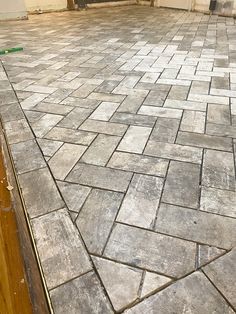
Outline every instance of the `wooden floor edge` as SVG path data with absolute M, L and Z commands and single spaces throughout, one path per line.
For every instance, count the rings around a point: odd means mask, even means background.
M 2 121 L 0 121 L 0 129 L 1 147 L 6 168 L 7 176 L 10 185 L 14 187 L 11 192 L 12 201 L 14 207 L 17 225 L 19 237 L 20 247 L 24 265 L 24 269 L 29 289 L 29 292 L 34 314 L 52 314 L 53 310 L 51 304 L 41 266 L 32 231 L 23 198 L 21 192 L 10 149 L 7 139 L 5 135 Z

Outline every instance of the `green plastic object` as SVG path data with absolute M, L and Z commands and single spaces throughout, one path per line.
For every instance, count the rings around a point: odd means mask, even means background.
M 14 47 L 16 48 L 12 48 L 1 50 L 0 51 L 0 55 L 4 55 L 4 54 L 20 51 L 24 50 L 23 49 L 22 47 Z

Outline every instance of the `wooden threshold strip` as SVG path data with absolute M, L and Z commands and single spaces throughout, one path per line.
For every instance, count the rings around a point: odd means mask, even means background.
M 4 135 L 2 131 L 2 125 L 0 125 L 0 217 L 0 313 L 9 314 L 48 314 L 52 312 L 41 273 L 36 253 L 29 228 L 28 223 L 17 182 L 12 161 Z

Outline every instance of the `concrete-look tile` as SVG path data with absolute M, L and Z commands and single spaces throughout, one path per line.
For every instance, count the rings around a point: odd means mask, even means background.
M 12 144 L 11 146 L 11 150 L 14 162 L 16 168 L 17 174 L 19 174 L 41 168 L 46 167 L 46 163 L 45 162 L 38 146 L 35 140 L 27 140 L 29 141 L 21 142 L 16 144 Z
M 173 314 L 173 308 L 175 313 L 185 313 L 198 314 L 202 313 L 229 314 L 233 314 L 233 311 L 224 299 L 201 272 L 195 272 L 190 275 L 174 283 L 174 284 L 146 299 L 132 308 L 126 311 L 127 314 L 155 313 L 158 308 L 158 314 Z
M 236 249 L 233 249 L 232 251 L 219 258 L 203 268 L 204 271 L 213 283 L 230 303 L 231 304 L 235 307 L 236 307 L 236 288 L 235 284 L 236 264 Z
M 160 199 L 163 186 L 163 179 L 151 176 L 147 176 L 138 174 L 135 174 L 131 182 L 117 217 L 117 221 L 145 228 L 152 228 L 155 220 L 156 214 Z
M 58 103 L 65 99 L 65 98 L 71 94 L 72 90 L 68 89 L 60 89 L 56 91 L 50 95 L 45 99 L 46 102 L 53 103 Z
M 96 134 L 88 132 L 75 130 L 71 129 L 64 128 L 54 127 L 51 131 L 44 136 L 46 139 L 50 139 L 52 140 L 66 142 L 76 144 L 88 145 L 93 141 L 96 136 Z
M 111 93 L 113 94 L 107 93 L 100 93 L 92 92 L 88 97 L 88 99 L 99 100 L 99 101 L 110 102 L 115 102 L 119 103 L 123 101 L 125 97 L 124 95 L 117 94 Z
M 17 103 L 18 101 L 14 92 L 12 91 L 14 90 L 3 90 L 5 91 L 0 91 L 0 106 L 4 105 L 8 105 L 13 103 Z
M 223 189 L 230 190 L 235 190 L 235 172 L 234 165 L 233 154 L 228 152 L 223 152 L 210 150 L 206 150 L 204 153 L 202 183 L 203 186 Z
M 49 212 L 53 210 L 61 208 L 64 204 L 57 189 L 52 177 L 48 169 L 46 168 L 33 171 L 19 175 L 20 187 L 21 185 L 23 196 L 29 216 L 32 218 Z
M 219 214 L 236 218 L 236 192 L 234 191 L 223 190 L 212 188 L 202 187 L 200 206 L 201 210 L 213 213 Z
M 83 154 L 85 151 L 87 147 L 85 146 L 66 143 L 56 152 L 56 153 L 50 160 L 48 163 L 49 166 L 55 179 L 60 180 L 64 180 L 65 178 Z
M 171 160 L 163 193 L 162 200 L 167 203 L 194 208 L 198 208 L 199 202 L 200 186 L 199 188 L 200 170 L 200 166 L 195 164 L 186 163 L 177 161 L 172 161 Z
M 160 107 L 162 107 L 166 98 L 168 94 L 168 90 L 164 90 L 154 91 L 152 90 L 148 95 L 146 98 L 144 102 L 144 105 Z
M 95 100 L 86 98 L 85 99 L 73 97 L 68 97 L 66 98 L 60 102 L 60 104 L 67 105 L 75 107 L 79 107 L 83 108 L 94 109 L 99 105 L 100 101 Z
M 201 102 L 195 101 L 197 102 L 192 101 L 182 100 L 177 100 L 167 99 L 164 104 L 164 108 L 174 108 L 179 110 L 182 109 L 194 111 L 206 111 L 207 103 Z
M 120 137 L 112 136 L 111 135 L 99 134 L 88 149 L 87 150 L 81 159 L 81 162 L 92 164 L 96 165 L 105 166 L 108 161 L 110 157 L 114 151 L 120 140 Z
M 121 192 L 125 192 L 132 176 L 132 173 L 108 168 L 91 165 L 80 163 L 78 163 L 74 168 L 66 179 L 67 181 L 100 188 Z
M 40 147 L 42 151 L 44 156 L 49 156 L 49 157 L 53 156 L 56 151 L 63 145 L 63 142 L 59 141 L 56 141 L 44 139 L 37 139 L 38 144 Z
M 111 301 L 115 310 L 115 311 L 119 311 L 126 307 L 133 302 L 139 297 L 138 293 L 141 280 L 142 276 L 142 270 L 136 269 L 132 267 L 118 263 L 113 262 L 108 260 L 96 257 L 93 257 L 93 260 L 99 275 L 103 283 Z
M 236 227 L 236 219 L 212 214 L 187 208 L 166 204 L 161 204 L 158 214 L 156 224 L 156 231 L 164 233 L 172 236 L 176 236 L 184 239 L 215 246 L 227 249 L 231 249 L 236 243 L 236 236 L 234 231 Z
M 114 113 L 118 107 L 119 105 L 119 103 L 106 102 L 102 102 L 95 110 L 91 115 L 90 118 L 91 119 L 106 121 L 108 121 Z
M 230 110 L 229 106 L 225 106 L 223 105 L 219 106 L 214 104 L 208 104 L 207 118 L 207 122 L 211 123 L 220 124 L 230 125 Z
M 42 112 L 40 112 L 29 110 L 24 110 L 24 112 L 26 116 L 29 123 L 33 123 L 41 119 L 46 113 Z
M 169 99 L 178 100 L 186 100 L 188 94 L 189 88 L 188 86 L 172 86 L 169 93 L 167 98 Z
M 205 125 L 205 112 L 195 111 L 184 110 L 184 112 L 180 127 L 180 130 L 190 132 L 200 133 L 204 133 Z
M 24 119 L 19 120 L 6 122 L 4 126 L 9 144 L 19 143 L 20 142 L 29 140 L 34 138 L 34 136 L 26 120 Z
M 100 133 L 109 134 L 107 135 L 123 136 L 128 126 L 123 124 L 114 123 L 103 121 L 88 119 L 81 125 L 79 129 L 87 131 L 95 132 Z
M 188 100 L 198 102 L 203 102 L 222 105 L 229 105 L 229 97 L 219 96 L 207 95 L 193 94 L 189 94 L 188 96 Z
M 46 102 L 41 102 L 34 107 L 30 109 L 33 110 L 46 113 L 50 113 L 54 114 L 65 115 L 70 112 L 73 108 L 74 107 L 69 106 L 52 103 Z
M 217 258 L 226 252 L 226 250 L 220 249 L 213 246 L 203 245 L 198 245 L 198 249 L 197 260 L 198 266 L 200 267 L 213 260 Z
M 116 112 L 113 116 L 110 121 L 113 122 L 140 126 L 153 127 L 154 123 L 155 123 L 156 119 L 155 117 L 137 114 L 128 113 Z
M 161 142 L 175 143 L 175 138 L 176 138 L 179 126 L 180 120 L 176 119 L 162 118 L 157 118 L 157 120 L 155 126 L 152 131 L 150 139 L 154 141 Z
M 31 126 L 35 135 L 35 136 L 40 138 L 42 137 L 50 131 L 63 117 L 64 116 L 59 115 L 49 114 L 45 114 L 42 118 L 37 121 L 33 123 L 31 123 Z
M 193 94 L 208 95 L 209 93 L 209 87 L 210 83 L 209 82 L 197 81 L 193 81 L 190 89 L 190 93 Z
M 147 127 L 135 126 L 130 126 L 127 131 L 120 143 L 118 147 L 118 150 L 127 151 L 127 152 L 136 153 L 142 153 L 150 134 L 152 129 Z
M 131 113 L 135 114 L 138 110 L 142 104 L 144 100 L 145 99 L 141 97 L 129 96 L 129 94 L 121 104 L 117 110 L 117 112 Z
M 4 105 L 0 106 L 0 110 L 1 118 L 4 124 L 5 123 L 11 121 L 17 120 L 24 119 L 24 115 L 22 110 L 21 109 L 20 105 L 18 103 L 14 103 L 12 104 Z
M 48 288 L 51 289 L 92 269 L 92 267 L 85 249 L 82 244 L 78 231 L 72 222 L 70 217 L 65 208 L 60 210 L 56 211 L 32 220 L 33 233 L 35 237 L 37 247 Z
M 212 135 L 220 136 L 225 137 L 236 138 L 236 126 L 232 125 L 225 125 L 221 124 L 207 123 L 206 129 L 206 133 Z
M 161 117 L 171 118 L 180 119 L 182 115 L 182 110 L 176 109 L 162 108 L 150 106 L 144 106 L 144 105 L 139 109 L 138 114 L 148 115 L 152 116 Z
M 50 94 L 56 91 L 57 89 L 57 88 L 45 86 L 35 85 L 36 84 L 32 85 L 31 85 L 24 89 L 25 91 L 36 92 L 34 93 Z
M 134 172 L 164 177 L 166 173 L 168 165 L 168 161 L 167 160 L 159 159 L 158 158 L 141 155 L 133 154 L 122 152 L 115 152 L 111 158 L 107 166 L 113 168 Z
M 91 190 L 91 188 L 77 184 L 74 184 L 65 182 L 57 181 L 57 185 L 70 211 L 79 212 Z
M 154 292 L 154 291 L 163 287 L 172 281 L 171 280 L 171 279 L 167 277 L 157 274 L 149 272 L 148 273 L 146 270 L 141 292 L 141 296 L 142 298 Z
M 171 159 L 188 162 L 192 162 L 194 163 L 201 164 L 202 156 L 202 149 L 198 148 L 180 145 L 175 144 L 158 142 L 151 140 L 147 142 L 147 145 L 144 154 L 157 157 Z
M 99 280 L 94 272 L 90 272 L 65 284 L 55 289 L 51 290 L 50 294 L 52 301 L 53 307 L 56 314 L 63 314 L 67 313 L 74 314 L 89 314 L 93 313 L 112 314 L 113 312 L 109 303 L 104 293 L 104 291 L 99 281 Z
M 93 189 L 82 208 L 76 221 L 76 223 L 79 229 L 87 247 L 90 253 L 101 254 L 105 245 L 114 221 L 120 206 L 123 196 L 121 193 L 116 193 L 116 192 Z
M 184 145 L 191 146 L 206 148 L 227 151 L 231 152 L 232 150 L 232 140 L 228 138 L 216 136 L 213 136 L 205 134 L 199 134 L 195 133 L 183 132 L 179 131 L 178 134 L 176 142 L 178 144 Z
M 59 127 L 63 127 L 67 128 L 76 129 L 84 122 L 86 118 L 88 118 L 92 111 L 92 109 L 84 108 L 83 108 L 78 107 L 72 110 L 68 115 L 61 120 L 58 124 Z
M 190 242 L 164 235 L 159 234 L 149 231 L 125 225 L 117 224 L 113 230 L 110 238 L 104 252 L 104 256 L 114 259 L 117 261 L 123 262 L 133 266 L 144 268 L 151 271 L 155 271 L 170 276 L 179 277 L 194 269 L 196 245 Z

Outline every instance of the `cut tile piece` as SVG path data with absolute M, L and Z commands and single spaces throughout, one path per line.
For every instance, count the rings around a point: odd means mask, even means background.
M 142 298 L 152 293 L 156 290 L 161 288 L 172 281 L 170 278 L 157 274 L 146 271 L 145 274 L 144 280 L 141 292 L 141 298 Z
M 212 188 L 202 187 L 201 200 L 201 202 L 200 209 L 204 211 L 232 217 L 236 218 L 236 192 L 234 191 L 223 190 Z
M 29 172 L 19 175 L 20 186 L 21 186 L 24 199 L 27 209 L 28 213 L 31 218 L 44 214 L 53 210 L 61 208 L 64 204 L 57 189 L 52 177 L 48 169 L 46 168 L 41 169 Z
M 124 196 L 120 193 L 95 189 L 94 189 L 89 196 L 81 210 L 76 222 L 77 225 L 81 233 L 89 252 L 97 254 L 102 254 L 103 249 L 108 237 L 123 197 Z
M 236 249 L 234 249 L 230 252 L 229 252 L 223 256 L 204 267 L 203 270 L 213 283 L 230 303 L 235 309 L 236 305 L 236 287 L 235 283 L 236 265 Z
M 128 224 L 151 229 L 153 226 L 162 190 L 163 184 L 163 179 L 155 177 L 135 174 L 131 182 L 123 202 L 117 218 L 117 221 L 123 222 Z
M 50 140 L 44 139 L 37 139 L 37 141 L 42 151 L 45 156 L 49 156 L 50 157 L 55 154 L 55 153 L 63 144 L 63 142 Z
M 217 258 L 226 252 L 225 250 L 217 248 L 212 246 L 204 245 L 199 245 L 198 248 L 198 266 L 200 267 L 207 263 L 208 263 L 214 259 Z
M 128 314 L 155 313 L 158 308 L 158 314 L 189 313 L 194 314 L 206 313 L 223 314 L 233 314 L 233 311 L 224 299 L 204 275 L 200 272 L 195 272 L 176 282 L 160 292 L 156 293 L 125 312 Z
M 95 132 L 100 133 L 109 134 L 107 135 L 123 136 L 128 126 L 123 124 L 113 123 L 104 121 L 100 121 L 96 120 L 88 119 L 81 125 L 79 129 L 87 131 Z
M 87 147 L 85 146 L 65 143 L 56 153 L 50 160 L 48 164 L 52 172 L 55 179 L 60 180 L 64 180 L 70 171 L 74 166 L 85 151 Z
M 90 272 L 82 276 L 60 286 L 55 289 L 51 290 L 50 294 L 52 301 L 54 311 L 58 314 L 63 314 L 67 313 L 74 314 L 91 314 L 93 313 L 112 314 L 113 312 L 109 303 L 104 293 L 104 291 L 99 281 L 99 280 L 94 272 Z
M 107 166 L 113 168 L 134 172 L 164 177 L 166 173 L 168 165 L 168 161 L 163 159 L 158 159 L 158 158 L 141 155 L 122 152 L 115 152 L 111 158 Z
M 64 117 L 60 115 L 49 114 L 45 114 L 42 118 L 35 122 L 31 123 L 31 126 L 35 135 L 35 136 L 40 138 L 44 136 L 48 132 Z
M 92 269 L 92 267 L 85 249 L 82 244 L 78 231 L 72 222 L 68 212 L 64 209 L 59 210 L 32 220 L 32 225 L 37 247 L 44 272 L 48 288 L 51 289 Z
M 228 138 L 223 137 L 213 136 L 205 134 L 201 134 L 184 132 L 179 131 L 176 143 L 178 144 L 192 146 L 207 148 L 212 149 L 228 151 L 232 152 L 232 140 Z
M 178 131 L 179 125 L 180 120 L 176 119 L 162 118 L 157 118 L 157 120 L 155 126 L 152 131 L 150 139 L 154 141 L 161 142 L 163 142 L 174 143 Z
M 119 105 L 119 103 L 106 102 L 102 102 L 91 115 L 90 118 L 91 119 L 99 120 L 108 121 L 114 113 L 118 107 Z
M 121 192 L 125 192 L 132 176 L 132 173 L 113 169 L 80 163 L 78 163 L 74 168 L 66 179 L 67 181 L 100 188 Z
M 194 208 L 198 209 L 199 202 L 200 186 L 199 188 L 200 170 L 200 166 L 195 164 L 181 162 L 175 161 L 171 161 L 168 172 L 162 197 L 162 201 L 168 203 L 183 206 Z
M 117 263 L 104 259 L 96 257 L 93 257 L 93 260 L 99 275 L 102 281 L 112 303 L 115 311 L 119 311 L 128 306 L 138 298 L 138 292 L 142 276 L 142 270 L 136 269 L 132 267 Z
M 170 235 L 180 237 L 184 239 L 214 246 L 226 249 L 231 249 L 236 243 L 236 236 L 234 231 L 236 227 L 236 220 L 232 218 L 216 215 L 190 209 L 167 204 L 161 204 L 158 214 L 156 224 L 156 231 Z
M 135 153 L 142 153 L 150 134 L 152 129 L 151 128 L 136 126 L 130 126 L 120 143 L 118 147 L 118 150 L 120 150 Z
M 232 153 L 209 150 L 206 150 L 204 153 L 203 169 L 202 180 L 202 185 L 209 187 L 213 187 L 221 189 L 231 190 L 235 190 L 235 175 L 233 155 Z
M 96 165 L 105 166 L 109 159 L 119 142 L 121 138 L 119 137 L 108 135 L 103 134 L 99 134 L 87 150 L 81 159 L 81 162 L 92 164 Z
M 63 182 L 58 181 L 57 184 L 60 191 L 70 211 L 74 211 L 78 213 L 80 210 L 91 190 L 91 188 L 77 184 L 74 184 Z
M 144 154 L 157 157 L 171 159 L 187 162 L 198 163 L 196 164 L 201 164 L 202 156 L 202 149 L 198 148 L 180 145 L 175 144 L 158 142 L 151 140 L 149 140 L 145 149 Z
M 195 257 L 196 245 L 190 242 L 164 235 L 159 234 L 138 228 L 120 224 L 116 224 L 113 230 L 103 255 L 121 262 L 128 263 L 129 265 L 144 268 L 148 270 L 161 273 L 168 276 L 179 277 L 193 270 L 195 266 Z
M 46 167 L 46 164 L 38 146 L 35 140 L 28 140 L 30 141 L 21 142 L 16 144 L 12 144 L 11 146 L 11 150 L 16 169 L 17 173 L 19 174 L 30 171 Z
M 184 112 L 180 128 L 180 130 L 190 132 L 200 133 L 204 133 L 205 123 L 205 112 L 196 111 L 184 110 Z
M 58 126 L 67 128 L 76 129 L 83 123 L 86 118 L 88 118 L 92 111 L 91 109 L 77 107 L 72 111 L 64 118 L 58 123 Z

